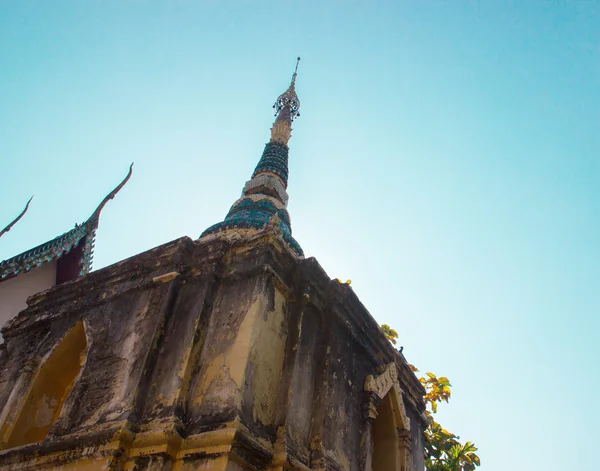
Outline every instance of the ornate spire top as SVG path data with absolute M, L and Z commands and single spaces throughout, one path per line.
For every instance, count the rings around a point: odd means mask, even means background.
M 298 56 L 295 70 L 289 87 L 284 93 L 280 95 L 273 106 L 275 109 L 276 120 L 288 118 L 291 121 L 300 116 L 299 110 L 300 102 L 295 90 L 295 84 L 300 57 Z
M 295 90 L 295 84 L 300 57 L 298 57 L 295 70 L 289 87 L 284 93 L 280 95 L 274 105 L 276 118 L 271 131 L 271 142 L 276 142 L 287 146 L 288 142 L 291 137 L 292 127 L 293 120 L 301 114 L 299 112 L 300 102 Z

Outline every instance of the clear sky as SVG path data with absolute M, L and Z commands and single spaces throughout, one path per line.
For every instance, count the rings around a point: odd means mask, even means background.
M 600 4 L 596 1 L 308 1 L 131 1 L 5 1 L 0 2 L 0 226 L 9 222 L 35 193 L 29 213 L 0 243 L 0 259 L 7 258 L 68 230 L 86 218 L 136 161 L 132 180 L 102 214 L 94 256 L 97 269 L 181 236 L 197 237 L 207 226 L 222 220 L 258 161 L 273 121 L 272 102 L 288 85 L 297 55 L 302 56 L 297 86 L 302 106 L 290 145 L 290 210 L 294 235 L 308 256 L 315 256 L 331 277 L 346 278 L 375 318 L 398 329 L 406 357 L 422 370 L 448 376 L 454 385 L 452 403 L 443 406 L 438 419 L 449 429 L 479 446 L 484 471 L 592 469 L 597 439 L 600 344 Z

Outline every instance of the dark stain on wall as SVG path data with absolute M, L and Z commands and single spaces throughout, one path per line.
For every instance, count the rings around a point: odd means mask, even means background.
M 181 452 L 181 443 L 192 443 L 195 437 L 224 437 L 235 428 L 227 456 L 241 469 L 266 469 L 280 455 L 290 465 L 328 469 L 363 470 L 359 451 L 366 428 L 364 383 L 368 375 L 377 375 L 384 365 L 395 362 L 411 427 L 413 470 L 423 470 L 423 389 L 402 356 L 390 344 L 350 287 L 330 279 L 314 259 L 297 259 L 277 235 L 266 232 L 237 243 L 223 240 L 194 241 L 182 238 L 29 298 L 28 307 L 2 329 L 6 343 L 0 350 L 0 410 L 19 406 L 19 394 L 11 394 L 19 382 L 28 382 L 23 372 L 27 364 L 36 366 L 76 321 L 83 319 L 89 346 L 83 370 L 48 437 L 42 442 L 0 452 L 0 469 L 54 453 L 64 462 L 109 455 L 120 466 L 130 458 L 138 469 L 169 469 L 175 459 L 197 466 L 223 455 L 200 451 Z M 128 458 L 137 443 L 164 436 L 169 445 L 147 456 Z M 101 451 L 102 445 L 116 441 L 120 444 L 113 452 Z

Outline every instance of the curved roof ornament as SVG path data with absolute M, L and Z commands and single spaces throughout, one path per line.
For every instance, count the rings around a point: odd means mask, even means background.
M 100 215 L 102 210 L 109 200 L 113 199 L 116 195 L 125 185 L 129 180 L 132 174 L 132 170 L 134 163 L 133 161 L 130 165 L 129 170 L 126 176 L 117 187 L 114 188 L 102 201 L 85 223 L 94 225 L 94 229 L 97 227 Z
M 132 162 L 125 178 L 106 196 L 87 220 L 81 224 L 76 224 L 73 229 L 49 241 L 9 259 L 0 262 L 0 281 L 40 266 L 44 263 L 59 259 L 79 247 L 82 251 L 78 262 L 79 276 L 85 275 L 91 271 L 92 266 L 95 235 L 98 225 L 101 211 L 109 200 L 113 199 L 129 180 L 132 174 Z M 27 206 L 20 216 L 2 232 L 8 231 L 26 211 Z
M 27 211 L 32 200 L 34 196 L 32 195 L 22 212 L 10 223 L 0 232 L 0 237 L 2 237 L 5 233 L 9 232 L 14 225 L 22 218 Z

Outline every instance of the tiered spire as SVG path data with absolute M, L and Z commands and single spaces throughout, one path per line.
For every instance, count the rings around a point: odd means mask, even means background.
M 246 182 L 240 199 L 234 203 L 224 220 L 208 228 L 200 237 L 234 229 L 262 229 L 267 223 L 278 224 L 282 231 L 283 238 L 296 253 L 303 256 L 302 250 L 291 234 L 290 218 L 286 208 L 288 200 L 287 188 L 288 178 L 288 145 L 292 130 L 292 123 L 299 115 L 300 102 L 295 90 L 295 85 L 300 58 L 298 58 L 296 66 L 290 85 L 286 91 L 280 95 L 274 105 L 276 118 L 271 131 L 271 139 L 266 145 L 261 158 L 254 171 L 250 180 Z

